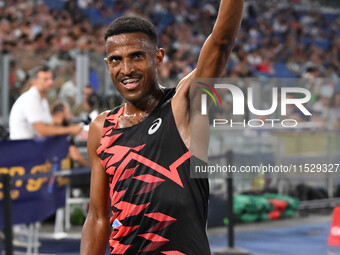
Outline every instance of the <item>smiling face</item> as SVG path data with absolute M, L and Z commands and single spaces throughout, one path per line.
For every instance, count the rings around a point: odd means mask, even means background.
M 146 34 L 142 33 L 125 33 L 109 37 L 106 42 L 106 47 L 107 57 L 105 61 L 113 82 L 118 91 L 129 103 L 136 104 L 146 102 L 150 96 L 155 95 L 159 90 L 157 75 L 157 67 L 161 65 L 164 55 L 164 49 L 157 49 L 156 45 L 152 42 Z

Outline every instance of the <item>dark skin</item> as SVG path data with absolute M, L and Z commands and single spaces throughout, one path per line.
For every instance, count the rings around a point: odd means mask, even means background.
M 105 61 L 114 83 L 117 90 L 126 100 L 124 114 L 119 118 L 118 127 L 121 128 L 132 126 L 143 120 L 146 116 L 150 114 L 157 105 L 162 94 L 162 90 L 157 81 L 157 68 L 161 65 L 164 55 L 164 49 L 157 49 L 155 45 L 151 42 L 147 35 L 143 33 L 131 33 L 112 36 L 107 40 L 106 44 L 108 56 Z M 122 82 L 129 79 L 138 79 L 138 85 L 135 89 L 127 88 Z
M 162 87 L 158 84 L 157 69 L 161 64 L 164 56 L 164 49 L 157 49 L 155 44 L 144 33 L 128 33 L 109 37 L 106 43 L 107 57 L 105 61 L 116 88 L 126 100 L 123 114 L 119 119 L 118 124 L 119 128 L 129 127 L 142 121 L 152 112 L 159 102 L 162 96 Z M 181 80 L 177 86 L 176 93 L 172 99 L 171 104 L 177 128 L 183 141 L 192 154 L 206 161 L 206 148 L 190 148 L 190 137 L 202 134 L 190 134 L 190 100 L 189 102 L 190 79 L 195 78 L 213 78 L 220 77 L 225 67 L 234 43 L 240 25 L 243 7 L 243 0 L 222 0 L 216 22 L 212 33 L 203 45 L 196 68 L 193 72 Z M 88 141 L 88 152 L 92 167 L 91 184 L 90 205 L 89 212 L 83 230 L 80 254 L 105 254 L 111 229 L 109 221 L 110 211 L 108 177 L 96 152 L 99 146 L 104 122 L 108 112 L 104 112 L 91 122 Z M 199 114 L 194 114 L 191 118 L 191 123 L 202 123 Z M 206 121 L 207 126 L 200 128 L 200 132 L 208 132 L 209 125 Z M 129 86 L 123 85 L 124 81 L 133 81 Z M 208 135 L 206 139 L 202 144 L 208 145 Z

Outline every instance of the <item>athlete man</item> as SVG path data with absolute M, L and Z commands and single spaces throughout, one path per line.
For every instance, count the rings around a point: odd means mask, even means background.
M 154 27 L 148 22 L 139 18 L 125 17 L 117 19 L 110 24 L 105 33 L 106 49 L 107 57 L 105 61 L 115 87 L 127 102 L 122 106 L 100 115 L 91 123 L 88 142 L 88 152 L 92 167 L 90 205 L 88 216 L 83 229 L 81 248 L 81 255 L 90 254 L 105 254 L 108 240 L 112 254 L 169 254 L 178 255 L 182 254 L 205 255 L 210 253 L 205 227 L 207 214 L 208 192 L 208 184 L 206 179 L 191 179 L 189 171 L 189 158 L 208 159 L 203 150 L 190 148 L 190 108 L 189 100 L 190 78 L 209 78 L 220 77 L 225 67 L 236 37 L 240 25 L 243 6 L 243 0 L 222 0 L 216 22 L 212 32 L 204 44 L 200 54 L 196 69 L 181 81 L 175 89 L 165 89 L 158 84 L 157 69 L 162 63 L 165 51 L 157 46 L 157 37 Z

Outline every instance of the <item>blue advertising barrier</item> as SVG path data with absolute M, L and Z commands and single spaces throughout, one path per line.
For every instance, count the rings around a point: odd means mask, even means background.
M 55 177 L 53 174 L 61 169 L 61 161 L 67 157 L 69 146 L 69 142 L 66 136 L 59 136 L 30 140 L 0 141 L 0 174 L 9 174 L 12 180 L 10 194 L 12 205 L 12 223 L 16 224 L 37 222 L 47 218 L 54 213 L 56 209 L 65 205 L 65 200 L 67 179 L 60 177 Z M 4 198 L 3 187 L 3 183 L 0 183 L 0 214 L 4 212 L 3 196 Z M 0 228 L 4 227 L 4 222 L 3 217 L 0 217 Z

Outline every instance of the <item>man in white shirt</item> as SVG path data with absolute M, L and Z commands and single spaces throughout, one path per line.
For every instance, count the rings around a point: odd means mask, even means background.
M 52 72 L 48 66 L 38 66 L 33 73 L 31 88 L 20 96 L 15 102 L 11 110 L 9 119 L 10 139 L 14 140 L 23 139 L 30 139 L 42 136 L 67 135 L 69 134 L 76 135 L 82 131 L 82 125 L 72 125 L 65 127 L 53 125 L 52 120 L 53 121 L 50 111 L 47 99 L 47 95 L 53 87 L 53 76 Z M 13 244 L 17 246 L 27 247 L 27 241 L 23 234 L 27 231 L 24 225 L 16 225 L 13 229 L 15 237 Z
M 46 66 L 38 66 L 33 73 L 32 87 L 18 98 L 12 107 L 9 119 L 10 135 L 10 139 L 31 139 L 35 137 L 44 136 L 65 135 L 67 134 L 76 135 L 81 132 L 82 129 L 81 125 L 71 125 L 67 127 L 64 127 L 52 125 L 52 117 L 49 108 L 47 97 L 48 92 L 53 88 L 53 75 L 51 70 Z

